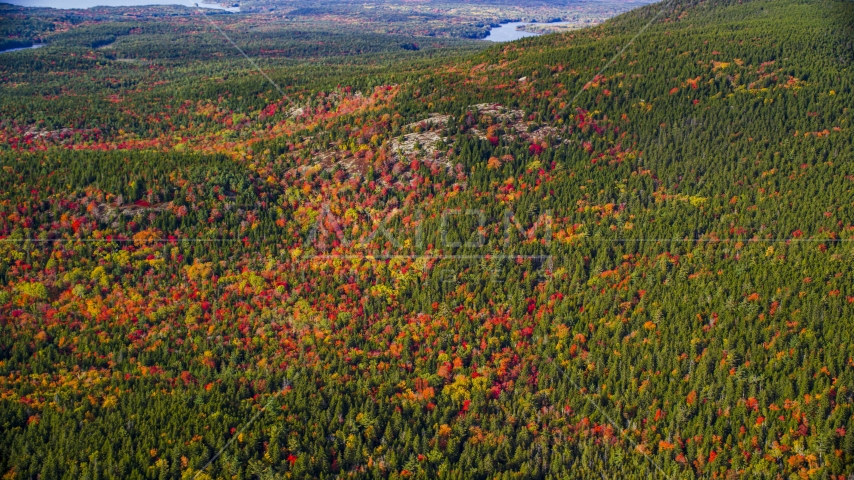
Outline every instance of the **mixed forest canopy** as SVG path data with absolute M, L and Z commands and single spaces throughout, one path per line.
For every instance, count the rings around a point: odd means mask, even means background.
M 854 473 L 854 134 L 853 127 L 854 2 L 839 0 L 672 0 L 635 9 L 592 28 L 492 45 L 453 36 L 268 25 L 254 17 L 167 7 L 133 16 L 110 11 L 30 14 L 14 6 L 3 9 L 5 38 L 51 39 L 44 48 L 0 54 L 0 474 L 9 479 L 38 478 L 846 478 Z

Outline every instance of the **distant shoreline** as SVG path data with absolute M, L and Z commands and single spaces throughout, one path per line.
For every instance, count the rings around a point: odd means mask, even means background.
M 26 46 L 21 46 L 10 48 L 4 50 L 0 50 L 0 54 L 5 53 L 30 49 L 37 49 L 46 46 L 46 44 L 42 43 L 38 44 L 33 44 Z
M 238 2 L 198 2 L 191 0 L 72 0 L 65 1 L 61 0 L 36 0 L 32 1 L 20 0 L 1 0 L 0 4 L 12 5 L 16 7 L 37 9 L 72 10 L 85 10 L 97 8 L 122 8 L 172 6 L 191 8 L 201 8 L 225 11 L 236 13 L 241 12 Z M 108 3 L 103 4 L 98 2 Z
M 570 21 L 557 20 L 546 22 L 533 22 L 511 21 L 500 23 L 498 27 L 491 27 L 487 34 L 482 40 L 494 42 L 500 42 L 513 41 L 522 38 L 541 35 L 554 32 L 548 30 L 550 25 L 554 28 L 559 25 L 573 26 L 571 29 L 582 28 L 574 22 Z

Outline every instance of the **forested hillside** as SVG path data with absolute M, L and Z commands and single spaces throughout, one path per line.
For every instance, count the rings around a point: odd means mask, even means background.
M 313 34 L 282 42 L 279 54 L 263 51 L 263 35 L 247 33 L 264 76 L 240 56 L 179 41 L 157 45 L 166 31 L 115 46 L 119 53 L 78 43 L 4 54 L 0 70 L 0 472 L 7 478 L 846 478 L 854 473 L 854 134 L 852 130 L 854 3 L 840 0 L 671 1 L 637 9 L 593 28 L 490 46 L 449 39 L 413 47 L 398 37 L 328 37 L 333 46 L 371 45 L 370 51 L 335 51 Z

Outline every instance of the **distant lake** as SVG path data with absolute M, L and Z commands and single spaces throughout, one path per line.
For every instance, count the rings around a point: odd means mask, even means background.
M 28 47 L 23 47 L 13 48 L 5 50 L 0 51 L 0 53 L 5 53 L 23 50 L 32 49 L 36 49 L 45 46 L 44 44 L 35 44 Z
M 531 22 L 510 22 L 491 29 L 489 33 L 483 40 L 497 42 L 504 42 L 516 40 L 526 37 L 537 36 L 541 34 L 535 33 L 517 30 L 518 26 L 535 24 Z M 550 25 L 565 25 L 573 22 L 551 22 Z
M 205 3 L 186 0 L 2 0 L 2 2 L 25 7 L 35 7 L 65 9 L 85 9 L 100 6 L 114 7 L 135 6 L 164 5 L 182 5 L 188 7 L 194 7 L 196 3 L 202 8 L 222 9 L 235 12 L 239 11 L 239 7 L 225 7 L 217 3 Z

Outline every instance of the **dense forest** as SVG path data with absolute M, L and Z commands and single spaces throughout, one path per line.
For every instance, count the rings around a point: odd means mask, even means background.
M 672 0 L 639 8 L 592 28 L 492 45 L 456 38 L 335 30 L 268 32 L 249 15 L 214 14 L 92 20 L 13 20 L 21 32 L 53 32 L 45 48 L 0 54 L 0 473 L 6 478 L 749 478 L 847 478 L 854 473 L 854 136 L 851 123 L 854 94 L 854 3 L 841 0 Z M 216 29 L 224 29 L 250 60 Z

